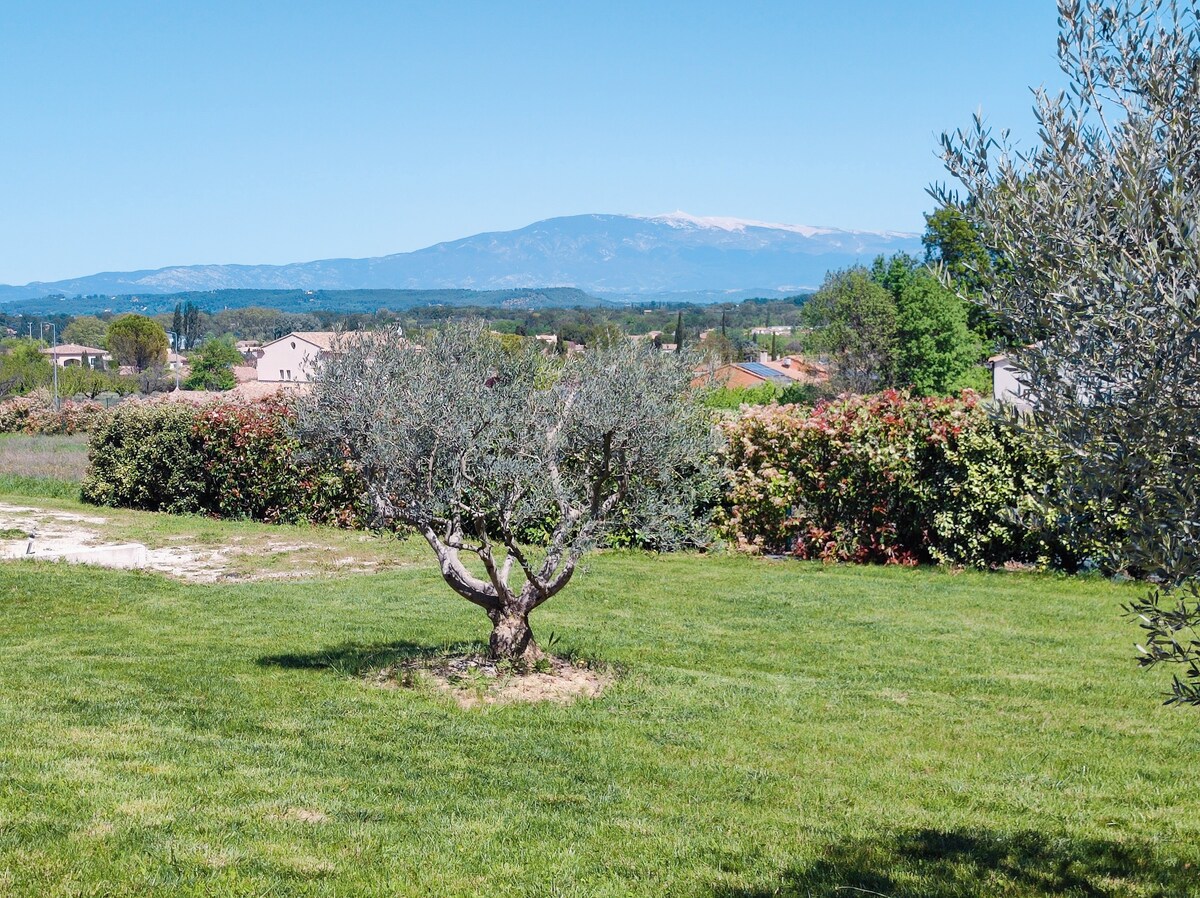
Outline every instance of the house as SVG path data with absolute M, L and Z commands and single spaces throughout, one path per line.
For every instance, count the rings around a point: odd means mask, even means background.
M 258 381 L 280 383 L 308 383 L 312 379 L 317 361 L 336 353 L 335 342 L 337 335 L 333 332 L 293 332 L 261 346 L 256 368 Z
M 760 363 L 773 370 L 789 378 L 796 383 L 817 385 L 827 383 L 831 377 L 828 368 L 820 364 L 810 361 L 799 355 L 788 355 L 775 360 L 770 360 L 764 352 L 760 357 Z
M 79 367 L 86 357 L 88 366 L 103 370 L 111 361 L 111 355 L 103 349 L 76 344 L 61 344 L 54 347 L 41 349 L 41 353 L 51 358 L 53 362 L 61 367 Z
M 261 356 L 262 348 L 262 343 L 259 341 L 247 340 L 240 340 L 235 344 L 238 351 L 243 357 L 248 364 L 255 362 Z
M 730 388 L 739 388 L 756 387 L 768 383 L 773 383 L 782 386 L 791 382 L 786 376 L 772 370 L 758 362 L 738 362 L 698 369 L 692 381 L 692 386 L 699 386 L 711 383 Z
M 795 384 L 821 384 L 829 381 L 829 372 L 825 367 L 806 360 L 800 356 L 789 356 L 773 361 L 764 352 L 758 361 L 727 363 L 714 367 L 699 368 L 692 385 L 700 385 L 712 382 L 731 388 L 757 387 L 770 382 L 780 387 Z
M 1021 380 L 1022 370 L 1007 354 L 1001 353 L 989 358 L 987 364 L 992 371 L 993 387 L 993 397 L 996 401 L 1010 404 L 1024 410 L 1032 409 L 1032 404 L 1027 387 Z
M 780 336 L 790 336 L 793 332 L 793 326 L 762 326 L 749 328 L 751 336 L 769 336 L 773 335 Z

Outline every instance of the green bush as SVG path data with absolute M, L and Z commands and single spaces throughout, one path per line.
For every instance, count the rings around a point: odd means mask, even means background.
M 1021 443 L 988 415 L 973 392 L 956 399 L 916 399 L 895 390 L 869 396 L 846 396 L 811 409 L 789 406 L 749 409 L 739 418 L 724 424 L 729 487 L 719 521 L 725 535 L 747 549 L 829 560 L 909 564 L 932 561 L 994 566 L 1011 561 L 1059 562 L 1064 552 L 1046 530 L 1025 523 L 1052 471 L 1033 448 Z
M 198 407 L 174 403 L 143 403 L 118 407 L 105 425 L 94 431 L 90 446 L 90 469 L 82 484 L 82 498 L 95 504 L 180 513 L 201 512 L 227 518 L 245 518 L 274 522 L 305 522 L 354 526 L 365 522 L 366 510 L 361 504 L 361 489 L 348 470 L 318 466 L 307 459 L 291 429 L 292 410 L 276 402 L 245 403 L 219 402 Z
M 751 387 L 736 387 L 722 386 L 709 389 L 704 396 L 704 406 L 714 409 L 736 410 L 745 405 L 765 405 L 776 401 L 781 393 L 781 388 L 770 382 Z
M 82 483 L 81 499 L 92 504 L 181 513 L 200 511 L 203 492 L 202 460 L 192 437 L 198 412 L 195 408 L 180 404 L 158 403 L 129 403 L 118 407 L 93 431 L 89 446 L 89 470 Z
M 267 401 L 252 404 L 218 403 L 200 408 L 192 434 L 203 469 L 204 490 L 199 500 L 202 509 L 222 517 L 245 518 L 276 522 L 306 522 L 352 526 L 365 522 L 368 510 L 361 503 L 362 488 L 348 467 L 332 468 L 310 461 L 291 427 L 294 412 L 285 404 Z

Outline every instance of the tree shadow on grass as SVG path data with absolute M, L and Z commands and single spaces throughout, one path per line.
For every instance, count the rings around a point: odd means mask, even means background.
M 1135 896 L 1171 898 L 1200 895 L 1200 869 L 1175 853 L 1163 852 L 1172 846 L 1140 841 L 1056 838 L 1034 831 L 1005 834 L 979 830 L 951 831 L 920 829 L 827 846 L 822 858 L 788 871 L 779 882 L 759 888 L 714 890 L 714 898 L 751 898 L 879 896 L 886 898 L 973 898 L 977 896 L 1069 896 L 1073 898 L 1128 898 Z
M 257 665 L 299 670 L 328 670 L 343 676 L 357 677 L 387 668 L 412 659 L 435 659 L 452 655 L 481 654 L 487 651 L 487 645 L 478 641 L 433 646 L 404 641 L 371 644 L 347 643 L 310 653 L 289 653 L 259 657 Z

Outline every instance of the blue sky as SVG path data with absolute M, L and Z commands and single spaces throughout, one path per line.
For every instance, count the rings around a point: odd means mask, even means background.
M 660 213 L 674 211 L 865 229 L 920 230 L 931 202 L 923 191 L 942 171 L 935 154 L 939 132 L 966 124 L 976 109 L 1027 142 L 1033 137 L 1029 86 L 1057 83 L 1055 6 L 1050 0 L 781 2 L 407 3 L 145 2 L 64 3 L 6 0 L 0 17 L 0 283 L 22 283 L 117 270 L 200 263 L 276 263 L 404 251 L 483 231 L 512 229 L 549 216 L 594 212 Z

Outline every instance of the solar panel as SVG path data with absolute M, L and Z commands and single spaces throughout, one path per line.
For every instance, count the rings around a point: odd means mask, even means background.
M 780 372 L 769 367 L 759 362 L 745 362 L 739 364 L 739 367 L 751 373 L 764 378 L 777 378 L 783 376 Z

